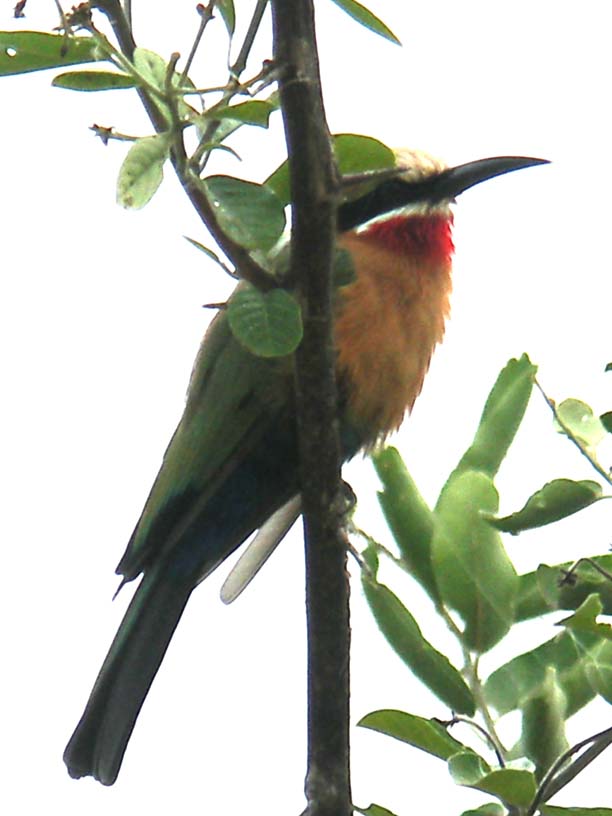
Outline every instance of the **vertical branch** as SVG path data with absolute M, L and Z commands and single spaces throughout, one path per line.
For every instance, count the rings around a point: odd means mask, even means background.
M 333 154 L 322 101 L 312 0 L 272 0 L 275 62 L 278 70 L 281 102 L 288 149 L 292 197 L 292 268 L 305 310 L 304 338 L 296 354 L 296 394 L 305 528 L 308 637 L 308 760 L 306 783 L 309 816 L 347 816 L 352 812 L 349 773 L 349 598 L 345 543 L 338 510 L 340 462 L 331 303 L 331 274 L 335 242 L 337 180 Z

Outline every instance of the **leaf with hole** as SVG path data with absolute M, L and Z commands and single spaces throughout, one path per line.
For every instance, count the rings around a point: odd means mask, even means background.
M 33 31 L 23 31 L 19 32 L 0 32 L 0 76 L 4 76 L 97 61 L 101 56 L 93 40 L 86 37 L 68 37 Z

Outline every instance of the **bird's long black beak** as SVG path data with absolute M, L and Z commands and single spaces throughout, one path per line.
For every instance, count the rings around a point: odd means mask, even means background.
M 521 169 L 548 163 L 548 160 L 528 157 L 496 157 L 478 160 L 447 169 L 430 180 L 431 188 L 427 198 L 433 203 L 447 199 L 451 200 L 475 185 L 498 176 Z
M 351 230 L 376 217 L 414 203 L 435 204 L 445 200 L 451 201 L 466 190 L 484 181 L 516 170 L 549 163 L 548 160 L 529 157 L 506 156 L 489 158 L 478 160 L 447 169 L 422 179 L 414 181 L 407 181 L 399 177 L 386 180 L 360 198 L 342 204 L 338 209 L 338 228 L 340 232 Z

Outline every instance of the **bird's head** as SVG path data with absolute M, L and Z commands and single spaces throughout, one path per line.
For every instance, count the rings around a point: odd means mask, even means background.
M 422 151 L 411 149 L 398 149 L 395 154 L 398 173 L 379 182 L 362 194 L 342 204 L 338 210 L 338 229 L 341 234 L 355 230 L 388 249 L 415 256 L 427 255 L 449 265 L 453 249 L 451 230 L 453 218 L 450 206 L 460 194 L 479 183 L 516 170 L 547 163 L 547 160 L 528 157 L 505 156 L 482 159 L 452 167 Z
M 547 163 L 544 159 L 527 157 L 507 156 L 482 159 L 449 168 L 443 161 L 419 150 L 403 148 L 395 151 L 398 174 L 382 180 L 364 194 L 342 204 L 338 212 L 338 227 L 340 232 L 356 229 L 375 219 L 391 215 L 396 212 L 424 214 L 439 212 L 450 213 L 449 206 L 461 193 L 482 182 L 516 170 Z

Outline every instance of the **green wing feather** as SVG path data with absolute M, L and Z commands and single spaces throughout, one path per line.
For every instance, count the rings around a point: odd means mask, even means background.
M 216 316 L 206 334 L 195 362 L 189 386 L 185 411 L 165 453 L 160 471 L 152 488 L 139 521 L 117 570 L 127 580 L 134 578 L 146 564 L 170 549 L 209 499 L 219 488 L 230 469 L 236 467 L 245 459 L 278 414 L 285 409 L 291 397 L 292 359 L 287 357 L 273 360 L 254 356 L 237 341 L 231 331 L 226 315 L 223 310 Z

